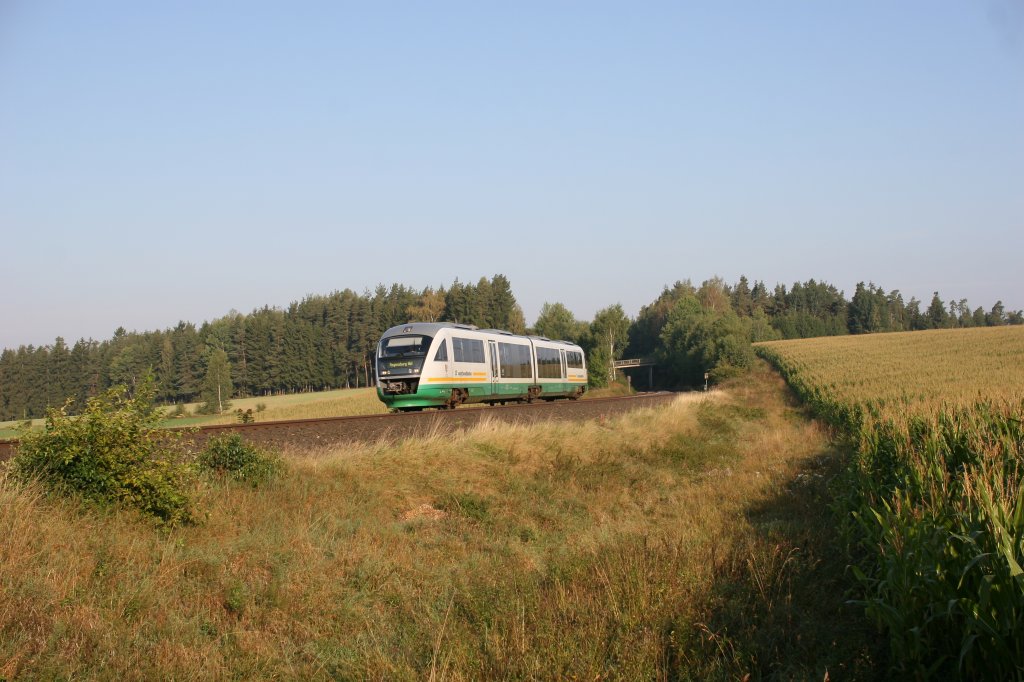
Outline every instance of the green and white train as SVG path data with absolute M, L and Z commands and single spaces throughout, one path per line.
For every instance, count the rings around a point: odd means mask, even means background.
M 483 403 L 532 402 L 536 400 L 577 399 L 587 390 L 587 372 L 583 350 L 576 344 L 534 336 L 521 336 L 505 331 L 451 323 L 410 323 L 389 328 L 378 343 L 375 366 L 378 397 L 392 410 L 415 411 L 427 407 L 452 408 L 464 403 Z

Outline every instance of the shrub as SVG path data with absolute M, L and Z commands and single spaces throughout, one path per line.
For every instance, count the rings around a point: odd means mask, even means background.
M 180 461 L 174 445 L 183 436 L 156 429 L 161 416 L 152 401 L 154 393 L 152 382 L 146 381 L 133 397 L 124 386 L 117 386 L 87 401 L 83 413 L 73 418 L 67 414 L 73 400 L 68 400 L 63 407 L 47 410 L 45 430 L 28 433 L 23 437 L 12 465 L 14 476 L 23 481 L 36 480 L 53 492 L 76 495 L 100 505 L 121 505 L 134 508 L 171 526 L 192 521 L 191 501 L 187 491 L 190 485 L 189 468 Z
M 239 434 L 227 434 L 209 439 L 205 449 L 197 456 L 197 464 L 201 469 L 242 482 L 249 483 L 255 487 L 268 482 L 280 472 L 282 463 L 279 455 L 262 449 L 250 443 L 245 442 Z

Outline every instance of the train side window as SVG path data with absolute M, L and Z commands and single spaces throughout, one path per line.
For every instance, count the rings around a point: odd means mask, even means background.
M 536 347 L 538 378 L 561 378 L 561 359 L 559 351 L 555 349 Z
M 483 344 L 483 340 L 472 339 L 457 337 L 452 337 L 453 353 L 454 361 L 459 362 L 485 363 Z
M 447 343 L 445 339 L 440 339 L 439 347 L 438 348 L 433 359 L 438 362 L 444 362 L 448 360 Z
M 582 353 L 575 351 L 566 351 L 566 359 L 568 367 L 574 369 L 583 369 L 583 362 Z
M 498 343 L 501 372 L 501 378 L 532 378 L 533 374 L 530 349 L 528 346 L 518 344 Z

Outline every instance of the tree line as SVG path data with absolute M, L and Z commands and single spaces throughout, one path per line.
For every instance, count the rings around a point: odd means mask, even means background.
M 656 301 L 642 308 L 630 328 L 629 354 L 655 357 L 664 371 L 663 380 L 670 384 L 693 385 L 702 383 L 706 371 L 713 381 L 743 371 L 755 361 L 751 342 L 836 335 L 1016 324 L 1024 324 L 1022 311 L 1007 312 L 1000 300 L 987 312 L 981 307 L 971 310 L 965 298 L 945 304 L 937 291 L 923 311 L 922 302 L 913 297 L 907 302 L 898 290 L 887 292 L 872 283 L 858 283 L 850 301 L 833 285 L 811 279 L 788 287 L 779 283 L 771 290 L 761 281 L 751 282 L 743 275 L 735 285 L 729 285 L 719 278 L 704 281 L 698 288 L 687 279 L 665 288 Z
M 202 401 L 208 411 L 220 411 L 228 397 L 256 396 L 371 385 L 373 378 L 372 359 L 378 339 L 387 328 L 413 320 L 458 322 L 525 333 L 525 321 L 507 278 L 500 274 L 472 285 L 455 281 L 451 286 L 418 290 L 397 284 L 358 294 L 348 289 L 325 295 L 311 295 L 282 309 L 266 306 L 246 314 L 232 312 L 222 318 L 199 325 L 185 321 L 162 331 L 132 332 L 119 328 L 109 340 L 80 339 L 70 346 L 60 337 L 50 346 L 25 346 L 0 352 L 0 421 L 41 417 L 48 406 L 61 406 L 69 396 L 78 404 L 120 383 L 132 388 L 152 374 L 156 387 L 156 400 L 167 404 Z
M 410 321 L 450 321 L 523 333 L 529 332 L 578 343 L 586 350 L 592 385 L 607 383 L 611 361 L 625 356 L 657 358 L 660 380 L 669 385 L 701 384 L 706 370 L 717 380 L 748 367 L 753 361 L 751 341 L 844 334 L 1024 323 L 1021 311 L 1006 311 L 999 301 L 988 311 L 970 308 L 964 299 L 945 304 L 936 292 L 926 309 L 914 297 L 905 303 L 900 292 L 860 283 L 849 302 L 835 286 L 814 280 L 770 289 L 760 280 L 751 285 L 745 276 L 732 286 L 717 277 L 696 286 L 687 280 L 674 283 L 630 320 L 618 303 L 598 311 L 591 322 L 580 321 L 560 302 L 545 303 L 533 328 L 528 329 L 507 277 L 499 274 L 470 285 L 456 281 L 449 286 L 417 290 L 396 284 L 360 294 L 347 290 L 307 297 L 283 309 L 266 306 L 246 314 L 234 312 L 198 326 L 186 321 L 163 331 L 129 332 L 120 327 L 109 341 L 79 340 L 70 346 L 60 337 L 51 346 L 25 346 L 0 352 L 0 420 L 34 418 L 71 397 L 79 404 L 119 383 L 133 388 L 151 374 L 156 384 L 156 399 L 167 404 L 201 401 L 209 412 L 223 409 L 229 398 L 372 385 L 374 347 L 385 329 Z

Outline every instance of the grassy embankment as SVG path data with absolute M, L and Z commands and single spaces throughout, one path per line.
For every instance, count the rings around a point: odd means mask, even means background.
M 1024 677 L 1024 357 L 1024 327 L 922 332 L 764 343 L 758 352 L 778 367 L 799 396 L 844 437 L 856 453 L 837 503 L 849 538 L 859 546 L 857 561 L 864 605 L 888 634 L 897 672 L 915 677 L 1009 679 Z
M 763 366 L 751 377 L 711 396 L 689 395 L 666 407 L 579 424 L 501 425 L 487 422 L 465 433 L 402 443 L 348 446 L 315 458 L 292 452 L 283 479 L 264 489 L 214 482 L 197 493 L 208 515 L 202 524 L 163 534 L 125 513 L 100 513 L 0 482 L 0 677 L 208 678 L 239 677 L 422 679 L 538 678 L 641 679 L 777 677 L 853 679 L 871 677 L 874 664 L 857 616 L 844 607 L 841 557 L 833 545 L 823 486 L 837 464 L 823 431 L 790 403 L 781 381 Z
M 236 423 L 238 418 L 234 410 L 251 411 L 254 421 L 269 421 L 380 414 L 388 412 L 386 406 L 378 399 L 374 388 L 359 388 L 258 397 L 231 399 L 229 409 L 223 415 L 201 415 L 196 413 L 201 403 L 187 403 L 180 406 L 186 416 L 174 417 L 177 406 L 168 406 L 163 409 L 168 418 L 162 425 L 166 427 L 178 427 Z M 583 399 L 624 395 L 629 394 L 629 389 L 624 382 L 617 382 L 606 388 L 589 390 Z M 17 438 L 23 421 L 15 420 L 0 423 L 0 440 Z M 42 428 L 44 419 L 31 420 L 32 428 Z

